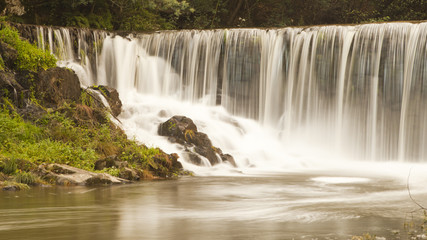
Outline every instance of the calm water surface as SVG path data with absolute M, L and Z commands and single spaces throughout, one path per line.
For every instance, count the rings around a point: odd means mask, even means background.
M 184 177 L 178 180 L 164 181 L 153 181 L 136 184 L 110 187 L 65 187 L 35 188 L 29 191 L 13 192 L 0 192 L 0 239 L 92 239 L 275 239 L 349 239 L 353 235 L 359 235 L 368 232 L 394 239 L 392 231 L 400 230 L 402 239 L 404 223 L 410 220 L 408 213 L 416 208 L 407 195 L 405 184 L 392 179 L 348 178 L 310 174 L 286 174 L 280 175 L 233 177 Z M 427 199 L 424 193 L 415 197 Z

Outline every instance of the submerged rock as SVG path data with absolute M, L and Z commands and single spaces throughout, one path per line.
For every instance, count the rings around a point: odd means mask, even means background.
M 162 124 L 159 125 L 158 134 L 162 136 L 168 136 L 170 141 L 173 143 L 177 143 L 182 145 L 186 148 L 186 152 L 189 160 L 194 164 L 198 165 L 202 165 L 203 160 L 199 157 L 202 156 L 209 160 L 210 164 L 214 165 L 218 164 L 222 162 L 227 162 L 236 167 L 234 159 L 231 155 L 227 154 L 223 154 L 221 149 L 213 146 L 208 136 L 204 133 L 198 132 L 197 127 L 191 119 L 184 116 L 174 116 Z
M 60 185 L 91 185 L 120 184 L 127 183 L 130 181 L 120 178 L 114 177 L 108 174 L 104 173 L 96 173 L 87 171 L 66 165 L 60 164 L 43 164 L 39 166 L 37 173 L 41 178 L 51 183 L 54 183 Z

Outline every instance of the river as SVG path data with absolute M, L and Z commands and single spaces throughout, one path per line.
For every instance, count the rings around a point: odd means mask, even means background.
M 303 173 L 240 175 L 225 177 L 182 177 L 177 180 L 151 181 L 136 184 L 107 187 L 41 187 L 19 192 L 5 192 L 0 195 L 0 239 L 29 239 L 33 240 L 60 239 L 121 239 L 125 240 L 138 239 L 349 239 L 354 235 L 361 235 L 367 232 L 391 239 L 405 238 L 406 234 L 404 223 L 419 222 L 420 211 L 413 213 L 416 219 L 411 218 L 410 212 L 418 208 L 410 199 L 404 182 L 393 178 L 367 176 L 361 177 L 315 172 L 309 174 Z M 414 189 L 414 199 L 427 199 L 427 192 L 418 192 Z

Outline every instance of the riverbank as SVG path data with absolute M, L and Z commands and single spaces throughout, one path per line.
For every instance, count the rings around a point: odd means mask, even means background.
M 121 103 L 117 90 L 104 86 L 94 86 L 86 89 L 82 89 L 77 75 L 70 69 L 56 67 L 56 58 L 47 51 L 42 50 L 20 38 L 18 32 L 6 22 L 0 22 L 0 108 L 0 140 L 1 144 L 0 155 L 0 186 L 7 190 L 25 189 L 32 185 L 60 184 L 65 185 L 76 185 L 125 183 L 145 179 L 162 179 L 175 177 L 184 172 L 176 154 L 168 154 L 157 148 L 151 148 L 129 139 L 119 127 L 120 123 L 116 118 L 121 113 Z M 85 181 L 69 179 L 64 182 L 63 175 L 74 175 L 70 172 L 69 167 L 80 169 L 92 180 Z

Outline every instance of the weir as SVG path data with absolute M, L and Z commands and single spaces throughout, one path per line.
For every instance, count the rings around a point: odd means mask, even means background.
M 126 96 L 129 92 L 136 91 L 143 95 L 170 98 L 175 101 L 208 106 L 221 106 L 233 116 L 253 119 L 265 128 L 274 129 L 279 146 L 285 148 L 298 139 L 306 140 L 307 148 L 315 145 L 346 158 L 362 160 L 413 161 L 426 161 L 427 155 L 427 23 L 392 23 L 349 26 L 328 26 L 304 28 L 196 30 L 168 31 L 146 34 L 131 34 L 125 37 L 101 31 L 75 30 L 37 27 L 37 40 L 40 48 L 48 48 L 61 60 L 59 64 L 74 69 L 79 76 L 83 85 L 96 85 L 103 84 L 117 88 L 121 96 Z

